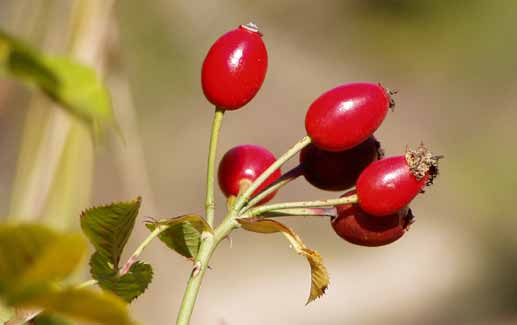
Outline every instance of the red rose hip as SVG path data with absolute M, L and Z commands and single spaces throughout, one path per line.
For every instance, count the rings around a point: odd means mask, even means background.
M 370 136 L 367 140 L 356 146 L 350 149 L 338 152 L 332 152 L 323 150 L 318 148 L 312 144 L 304 148 L 300 154 L 300 162 L 303 168 L 303 175 L 308 182 L 317 188 L 330 191 L 342 191 L 354 186 L 361 172 L 372 162 L 382 158 L 382 151 L 379 143 L 374 136 Z
M 256 26 L 251 24 L 242 25 L 235 29 L 228 32 L 219 38 L 211 47 L 203 63 L 202 70 L 202 88 L 207 99 L 217 107 L 228 110 L 239 109 L 251 100 L 259 90 L 265 78 L 268 62 L 267 51 L 261 35 Z
M 379 84 L 369 83 L 352 83 L 339 86 L 324 93 L 312 103 L 307 112 L 305 122 L 306 130 L 315 146 L 328 151 L 341 151 L 352 148 L 364 141 L 378 128 L 384 119 L 389 108 L 394 106 L 391 94 Z
M 223 157 L 219 165 L 218 174 L 218 179 L 220 187 L 223 192 L 227 197 L 232 196 L 237 196 L 244 181 L 253 181 L 260 176 L 263 171 L 276 161 L 275 156 L 269 151 L 261 146 L 248 144 L 246 145 L 240 145 L 229 150 Z M 281 174 L 281 170 L 279 169 L 266 179 L 266 180 L 253 194 L 255 195 L 278 178 Z M 274 192 L 262 200 L 259 204 L 262 204 L 272 199 L 277 192 Z
M 358 245 L 372 247 L 380 246 L 389 244 L 399 239 L 406 233 L 408 226 L 412 223 L 414 218 L 409 208 L 405 208 L 393 214 L 380 218 L 368 214 L 362 210 L 358 205 L 348 204 L 337 207 L 338 216 L 332 220 L 331 224 L 335 232 L 342 238 L 351 243 Z
M 375 162 L 369 165 L 361 174 L 357 182 L 356 188 L 360 207 L 369 214 L 376 216 L 387 216 L 396 212 L 409 204 L 423 189 L 426 185 L 430 185 L 438 173 L 438 159 L 442 157 L 435 156 L 422 145 L 416 150 L 407 150 L 406 155 L 386 158 Z

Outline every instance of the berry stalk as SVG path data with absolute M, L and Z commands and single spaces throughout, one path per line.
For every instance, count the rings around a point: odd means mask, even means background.
M 240 209 L 244 206 L 250 197 L 261 184 L 273 173 L 301 150 L 312 142 L 310 136 L 305 136 L 300 140 L 288 150 L 281 156 L 271 165 L 249 186 L 245 192 L 238 196 L 235 203 L 233 207 L 233 211 L 236 215 Z
M 224 110 L 216 107 L 212 127 L 209 147 L 207 169 L 207 185 L 205 206 L 206 216 L 207 223 L 212 226 L 214 221 L 215 207 L 214 191 L 215 173 L 215 165 L 216 151 L 220 129 L 222 124 L 222 120 L 224 115 Z
M 358 198 L 356 194 L 336 199 L 321 200 L 311 201 L 287 202 L 280 203 L 260 206 L 259 207 L 251 208 L 243 217 L 249 218 L 261 215 L 266 212 L 280 210 L 297 208 L 301 208 L 324 207 L 335 206 L 347 204 L 353 204 L 358 202 Z
M 329 217 L 334 218 L 332 217 L 337 217 L 337 212 L 335 208 L 291 208 L 287 209 L 272 210 L 262 213 L 260 217 L 270 218 L 281 217 Z
M 300 164 L 287 172 L 255 196 L 251 198 L 246 207 L 239 212 L 242 214 L 247 210 L 260 202 L 266 197 L 297 178 L 303 174 L 303 166 Z

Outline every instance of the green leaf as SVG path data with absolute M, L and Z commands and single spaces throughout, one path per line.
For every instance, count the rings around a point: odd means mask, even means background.
M 31 86 L 37 87 L 55 101 L 72 113 L 91 124 L 96 129 L 113 123 L 113 115 L 109 93 L 106 87 L 96 74 L 95 70 L 67 58 L 46 56 L 33 49 L 4 32 L 0 31 L 0 74 L 7 74 L 20 80 Z
M 100 287 L 104 289 L 112 292 L 126 301 L 131 302 L 143 293 L 144 293 L 152 279 L 153 275 L 153 271 L 150 265 L 138 261 L 134 263 L 126 270 L 121 270 L 122 275 L 119 275 L 111 266 L 108 260 L 102 255 L 97 252 L 92 257 L 90 261 L 90 271 L 93 278 L 97 280 Z
M 281 232 L 288 240 L 297 253 L 305 257 L 309 263 L 311 270 L 311 288 L 309 297 L 306 303 L 309 303 L 323 295 L 328 287 L 329 280 L 328 273 L 323 263 L 321 256 L 317 252 L 306 247 L 298 235 L 290 228 L 276 221 L 268 219 L 261 219 L 251 218 L 247 219 L 237 219 L 237 220 L 245 230 L 268 234 Z
M 16 300 L 18 296 L 30 295 L 34 291 L 46 290 L 45 288 L 64 279 L 72 273 L 79 264 L 85 252 L 86 248 L 84 241 L 79 235 L 61 235 L 41 226 L 35 225 L 0 225 L 0 294 L 6 297 L 9 301 Z
M 212 229 L 200 215 L 186 215 L 173 218 L 150 222 L 146 224 L 147 228 L 152 231 L 159 226 L 164 226 L 168 227 L 157 237 L 170 248 L 188 259 L 194 259 L 198 252 L 201 240 L 201 234 L 206 231 L 207 232 L 213 233 Z
M 39 308 L 43 309 L 48 313 L 54 313 L 80 321 L 90 322 L 95 324 L 110 325 L 128 325 L 135 324 L 129 319 L 127 306 L 125 302 L 111 293 L 103 291 L 94 291 L 90 289 L 64 288 L 66 289 L 56 289 L 27 298 L 17 303 L 17 307 L 26 308 Z
M 135 222 L 141 203 L 141 198 L 139 197 L 132 201 L 115 203 L 103 206 L 95 207 L 88 209 L 81 214 L 81 228 L 93 245 L 98 253 L 111 263 L 112 268 L 117 272 L 119 267 L 120 257 L 124 248 L 133 229 Z

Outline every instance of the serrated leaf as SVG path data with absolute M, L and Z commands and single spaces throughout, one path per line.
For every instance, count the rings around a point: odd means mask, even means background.
M 98 130 L 100 126 L 112 124 L 113 120 L 111 101 L 108 90 L 94 69 L 78 63 L 67 58 L 46 56 L 4 32 L 0 31 L 0 73 L 7 74 L 20 80 L 31 86 L 37 87 L 55 101 L 60 104 L 70 112 L 91 124 Z
M 64 288 L 66 289 L 56 289 L 30 297 L 18 302 L 17 306 L 23 308 L 40 308 L 49 313 L 54 313 L 77 320 L 89 322 L 101 325 L 130 325 L 134 324 L 129 318 L 127 306 L 125 302 L 116 296 L 106 291 L 94 291 L 90 289 Z
M 123 250 L 134 227 L 135 222 L 141 203 L 141 198 L 139 197 L 132 201 L 115 203 L 103 206 L 95 207 L 88 209 L 81 214 L 81 227 L 83 231 L 89 239 L 99 254 L 103 255 L 112 265 L 115 271 L 118 271 L 120 259 Z
M 297 253 L 307 258 L 311 269 L 311 288 L 309 297 L 306 303 L 307 304 L 320 297 L 324 294 L 328 286 L 329 282 L 328 272 L 323 264 L 321 256 L 317 252 L 306 247 L 298 235 L 290 228 L 277 221 L 266 219 L 237 219 L 237 220 L 245 230 L 260 233 L 264 233 L 268 234 L 280 232 L 287 238 Z
M 90 271 L 93 278 L 97 280 L 100 287 L 104 289 L 112 292 L 126 301 L 131 302 L 145 291 L 152 280 L 153 272 L 151 265 L 143 263 L 138 261 L 132 264 L 125 274 L 119 275 L 110 265 L 109 261 L 102 255 L 97 252 L 92 257 L 90 261 Z
M 86 250 L 85 241 L 78 235 L 60 235 L 44 227 L 35 225 L 0 225 L 0 294 L 5 296 L 8 301 L 16 300 L 21 296 L 31 295 L 35 292 L 41 291 L 64 279 L 72 273 L 79 264 Z
M 208 224 L 205 219 L 198 215 L 186 215 L 177 217 L 146 223 L 147 228 L 152 231 L 159 226 L 164 226 L 168 227 L 157 237 L 170 248 L 186 258 L 194 259 L 198 252 L 201 240 L 201 234 L 204 232 L 208 232 L 213 233 L 213 229 Z

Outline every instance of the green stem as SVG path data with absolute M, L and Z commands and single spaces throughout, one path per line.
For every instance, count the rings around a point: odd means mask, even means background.
M 246 213 L 246 217 L 253 217 L 258 216 L 268 211 L 298 208 L 323 207 L 357 203 L 358 199 L 357 195 L 352 195 L 336 199 L 323 200 L 311 201 L 289 202 L 280 203 L 256 207 L 251 209 Z
M 207 172 L 207 185 L 205 206 L 206 212 L 206 219 L 208 224 L 212 226 L 214 221 L 215 207 L 214 193 L 215 171 L 215 166 L 216 152 L 217 144 L 223 117 L 225 110 L 218 108 L 216 108 L 213 121 L 210 140 L 208 157 Z
M 177 319 L 176 325 L 187 325 L 189 324 L 196 300 L 199 293 L 200 287 L 205 274 L 209 266 L 209 262 L 212 255 L 219 243 L 228 236 L 231 231 L 239 226 L 236 222 L 233 214 L 229 213 L 213 234 L 206 232 L 203 233 L 202 237 L 203 239 L 198 254 L 195 259 L 194 263 L 194 267 L 189 278 Z
M 302 165 L 299 165 L 284 174 L 274 182 L 267 187 L 251 199 L 245 208 L 241 209 L 240 214 L 244 213 L 245 211 L 259 203 L 259 202 L 272 193 L 294 180 L 298 177 L 303 174 L 303 169 Z
M 281 156 L 256 179 L 246 190 L 243 194 L 238 196 L 234 205 L 233 210 L 236 213 L 245 205 L 249 198 L 262 183 L 272 174 L 286 162 L 295 155 L 301 150 L 312 142 L 309 136 L 305 136 L 300 140 L 286 152 Z

